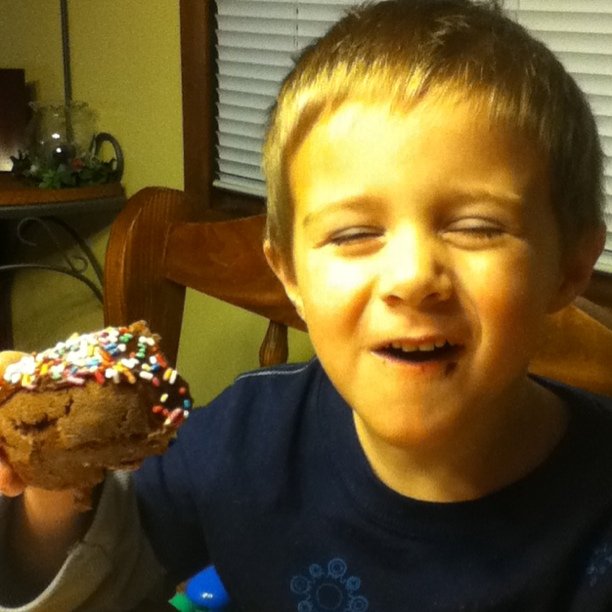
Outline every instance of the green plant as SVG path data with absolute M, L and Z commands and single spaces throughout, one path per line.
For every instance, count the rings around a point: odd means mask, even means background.
M 35 163 L 28 155 L 19 151 L 18 156 L 10 156 L 13 163 L 12 173 L 31 182 L 42 188 L 61 188 L 87 186 L 103 184 L 114 180 L 116 160 L 102 161 L 92 155 L 74 158 L 67 162 L 62 161 L 49 164 Z

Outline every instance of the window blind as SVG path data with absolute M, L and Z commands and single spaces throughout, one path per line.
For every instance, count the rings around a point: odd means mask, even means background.
M 217 80 L 217 113 L 216 186 L 244 193 L 264 195 L 265 189 L 260 167 L 261 148 L 268 111 L 274 100 L 281 81 L 293 65 L 292 58 L 306 45 L 323 34 L 356 0 L 216 0 Z M 612 0 L 506 0 L 505 7 L 508 12 L 554 51 L 588 96 L 597 120 L 605 153 L 606 220 L 609 229 L 606 250 L 597 267 L 612 273 Z
M 518 0 L 517 20 L 552 49 L 587 95 L 596 118 L 605 154 L 605 179 L 607 238 L 605 251 L 598 263 L 598 268 L 612 273 L 612 2 L 608 0 Z
M 291 68 L 296 53 L 313 40 L 324 34 L 331 24 L 338 20 L 355 0 L 298 0 L 286 1 L 260 0 L 218 0 L 216 29 L 217 47 L 217 163 L 218 169 L 215 185 L 257 195 L 264 195 L 264 186 L 260 168 L 261 148 L 268 111 L 275 98 L 281 81 Z

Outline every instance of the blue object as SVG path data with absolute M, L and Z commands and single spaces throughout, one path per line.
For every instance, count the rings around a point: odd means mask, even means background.
M 229 596 L 214 567 L 211 565 L 192 577 L 187 583 L 185 593 L 190 601 L 198 608 L 214 610 L 221 610 L 229 604 Z

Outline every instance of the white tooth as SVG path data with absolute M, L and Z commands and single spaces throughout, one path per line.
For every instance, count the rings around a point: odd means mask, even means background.
M 427 344 L 419 345 L 418 348 L 419 351 L 431 352 L 432 351 L 435 349 L 435 346 L 432 342 L 431 344 Z
M 400 342 L 396 341 L 390 343 L 391 348 L 407 353 L 418 352 L 418 351 L 429 352 L 433 351 L 437 348 L 442 348 L 447 344 L 447 340 L 440 340 L 430 343 L 426 343 L 418 345 L 405 345 Z M 449 343 L 451 346 L 453 345 Z
M 397 348 L 401 348 L 402 352 L 408 353 L 418 351 L 418 347 L 413 347 L 401 346 Z

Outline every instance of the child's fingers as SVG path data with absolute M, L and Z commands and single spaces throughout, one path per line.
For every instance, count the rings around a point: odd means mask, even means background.
M 26 353 L 14 351 L 0 351 L 0 378 L 1 378 L 7 366 L 20 360 Z
M 6 496 L 13 497 L 22 494 L 25 488 L 23 481 L 16 474 L 6 460 L 4 453 L 0 447 L 0 493 Z M 14 351 L 0 351 L 0 381 L 7 366 L 18 361 L 23 357 L 25 353 Z
M 6 460 L 4 453 L 0 447 L 0 493 L 8 497 L 14 497 L 23 493 L 25 489 L 25 485 L 21 479 L 17 475 Z

